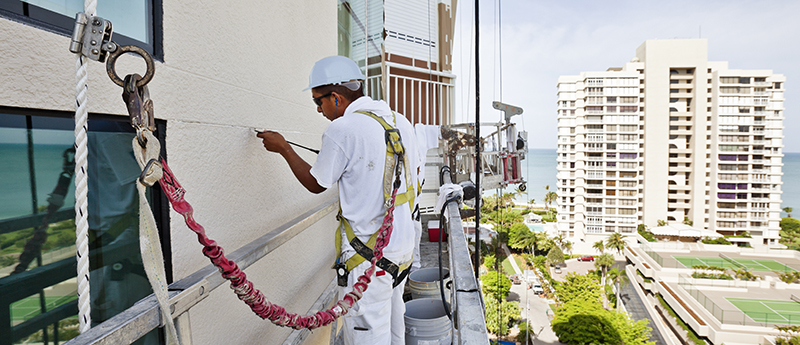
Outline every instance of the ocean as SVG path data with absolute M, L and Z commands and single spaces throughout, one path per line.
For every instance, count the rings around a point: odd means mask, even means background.
M 31 190 L 28 168 L 27 148 L 26 144 L 0 144 L 0 155 L 5 163 L 0 166 L 0 219 L 15 217 L 30 214 L 32 209 Z M 514 199 L 518 202 L 528 202 L 532 199 L 542 205 L 547 185 L 551 191 L 556 191 L 557 174 L 556 149 L 531 149 L 526 156 L 522 172 L 527 184 L 527 190 Z M 62 154 L 69 145 L 34 145 L 34 158 L 37 204 L 46 207 L 48 194 L 52 192 L 62 168 Z M 794 207 L 800 215 L 800 165 L 800 153 L 785 153 L 783 171 L 783 198 L 782 207 Z M 74 184 L 70 184 L 70 189 L 64 207 L 72 207 L 74 203 Z M 517 191 L 515 187 L 507 189 L 503 192 Z M 495 191 L 485 191 L 486 195 L 494 195 Z
M 556 191 L 557 175 L 556 149 L 530 149 L 524 161 L 523 174 L 527 182 L 527 191 L 516 197 L 515 202 L 529 202 L 532 198 L 539 204 L 543 204 L 544 197 L 547 191 L 545 186 L 549 186 L 549 191 Z M 800 214 L 800 153 L 784 153 L 783 162 L 782 208 L 787 207 L 795 208 L 796 214 Z M 506 188 L 503 192 L 516 192 L 516 188 Z M 495 191 L 485 191 L 484 195 L 495 195 Z M 786 213 L 782 212 L 782 217 L 787 217 Z

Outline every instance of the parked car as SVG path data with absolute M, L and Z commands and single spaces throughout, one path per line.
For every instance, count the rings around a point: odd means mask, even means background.
M 533 284 L 531 288 L 536 295 L 543 294 L 544 292 L 544 291 L 541 285 L 537 283 L 538 284 Z
M 517 285 L 521 284 L 521 278 L 517 275 L 515 274 L 509 277 L 512 283 L 512 284 Z
M 560 266 L 556 266 L 554 270 L 555 273 L 557 274 L 561 274 L 562 272 L 561 268 Z
M 581 261 L 587 261 L 591 262 L 594 261 L 594 257 L 590 255 L 585 255 L 580 257 L 576 260 Z

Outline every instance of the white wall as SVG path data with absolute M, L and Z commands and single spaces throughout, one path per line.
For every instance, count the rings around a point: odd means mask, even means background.
M 308 91 L 302 92 L 314 61 L 337 53 L 336 2 L 304 0 L 279 2 L 244 1 L 207 3 L 164 0 L 163 5 L 163 35 L 164 63 L 156 63 L 156 74 L 149 87 L 157 118 L 167 120 L 166 147 L 170 165 L 179 181 L 187 190 L 186 199 L 194 206 L 196 219 L 228 253 L 336 195 L 334 190 L 318 195 L 311 195 L 297 182 L 280 156 L 266 152 L 248 126 L 281 131 L 289 140 L 319 148 L 322 132 L 329 122 L 316 112 Z M 70 38 L 0 17 L 0 51 L 3 57 L 0 72 L 0 105 L 50 110 L 74 111 L 75 58 L 68 50 Z M 329 268 L 333 257 L 332 232 L 335 226 L 334 216 L 328 216 L 247 270 L 248 276 L 269 300 L 286 307 L 290 311 L 304 313 L 334 276 Z M 268 344 L 281 343 L 290 331 L 261 320 L 226 287 L 220 287 L 190 312 L 193 341 L 197 344 Z M 178 214 L 173 211 L 170 222 L 175 280 L 180 279 L 209 263 L 200 252 L 201 247 Z M 99 113 L 126 115 L 119 88 L 108 79 L 102 63 L 89 62 L 89 111 Z M 125 56 L 119 62 L 120 74 L 143 71 L 143 64 L 134 57 Z M 322 330 L 311 336 L 321 343 L 327 343 L 327 331 Z M 316 156 L 301 151 L 301 155 L 312 164 Z

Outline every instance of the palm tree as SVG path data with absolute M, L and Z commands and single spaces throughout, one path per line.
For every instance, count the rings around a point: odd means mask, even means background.
M 600 254 L 603 254 L 605 249 L 604 243 L 601 239 L 600 241 L 598 241 L 593 244 L 593 248 L 597 250 Z
M 566 240 L 565 236 L 562 234 L 560 234 L 554 238 L 553 239 L 554 243 L 559 247 L 563 247 L 563 245 Z
M 611 254 L 605 253 L 596 258 L 594 264 L 595 268 L 601 271 L 601 282 L 604 286 L 606 283 L 606 274 L 609 269 L 613 264 L 614 266 L 615 260 Z M 604 297 L 604 304 L 606 303 L 606 299 Z
M 616 308 L 618 312 L 621 301 L 620 300 L 620 292 L 622 287 L 628 282 L 628 278 L 624 270 L 621 271 L 616 268 L 611 268 L 613 269 L 609 270 L 607 279 L 613 284 L 614 284 L 616 288 L 616 292 L 615 294 L 617 303 Z
M 554 192 L 547 192 L 545 196 L 544 202 L 545 202 L 546 209 L 549 215 L 551 216 L 549 205 L 552 202 L 556 201 L 557 197 L 557 194 Z
M 568 241 L 564 241 L 563 246 L 564 251 L 571 255 L 571 251 L 573 248 L 573 242 L 566 240 Z
M 612 233 L 607 239 L 605 243 L 606 248 L 610 249 L 615 250 L 620 254 L 627 247 L 627 243 L 625 241 L 623 236 L 619 233 Z
M 530 254 L 533 255 L 535 250 L 536 245 L 538 241 L 538 237 L 535 232 L 531 231 L 527 231 L 522 233 L 523 234 L 518 235 L 516 242 L 512 247 L 516 249 L 525 248 L 529 249 Z
M 784 207 L 782 210 L 787 213 L 787 217 L 789 218 L 793 217 L 791 215 L 791 213 L 793 210 L 793 208 L 791 207 Z
M 503 193 L 502 197 L 501 198 L 501 202 L 504 208 L 505 208 L 513 206 L 513 202 L 515 195 L 515 193 Z

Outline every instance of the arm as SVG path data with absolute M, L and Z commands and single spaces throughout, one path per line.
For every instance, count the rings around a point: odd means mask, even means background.
M 309 191 L 316 194 L 323 192 L 327 188 L 321 187 L 310 172 L 311 166 L 297 154 L 294 150 L 286 141 L 281 134 L 271 131 L 265 131 L 257 133 L 257 137 L 262 138 L 263 146 L 269 151 L 279 153 L 287 162 L 298 181 Z

